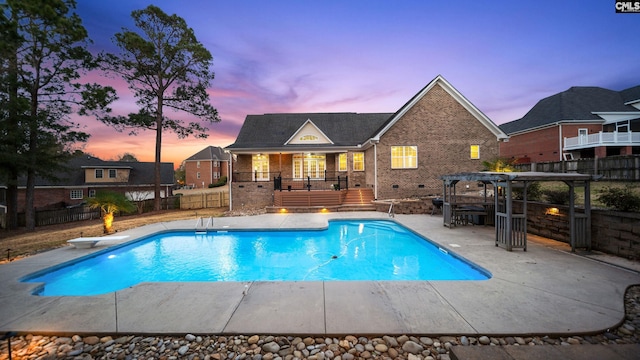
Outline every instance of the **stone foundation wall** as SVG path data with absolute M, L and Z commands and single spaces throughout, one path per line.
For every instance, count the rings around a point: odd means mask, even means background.
M 397 200 L 393 201 L 394 205 L 393 212 L 396 214 L 431 214 L 433 206 L 430 199 L 408 199 L 406 200 Z M 376 207 L 376 211 L 381 212 L 388 212 L 390 207 L 391 201 L 375 201 L 373 202 Z

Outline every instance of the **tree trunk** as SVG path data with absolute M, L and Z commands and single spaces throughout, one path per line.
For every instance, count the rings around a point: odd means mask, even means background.
M 19 121 L 18 96 L 17 49 L 12 48 L 9 57 L 8 66 L 9 100 L 7 136 L 10 140 L 10 149 L 11 155 L 18 156 L 19 152 L 19 145 L 18 141 L 20 128 L 19 127 Z M 13 230 L 18 228 L 18 182 L 20 173 L 18 163 L 15 158 L 12 164 L 5 164 L 9 167 L 8 172 L 6 200 L 7 208 L 7 221 L 6 226 L 7 230 Z M 16 41 L 19 36 L 14 32 L 12 41 Z M 11 21 L 16 21 L 15 15 L 12 11 L 11 17 Z
M 157 211 L 161 210 L 161 200 L 160 196 L 161 188 L 161 153 L 163 114 L 162 108 L 163 104 L 163 92 L 159 91 L 158 94 L 158 100 L 156 118 L 156 146 L 155 150 L 154 183 L 154 210 Z
M 35 182 L 35 176 L 34 171 L 30 168 L 27 173 L 27 180 L 25 202 L 25 222 L 27 230 L 35 230 L 35 211 L 34 204 Z

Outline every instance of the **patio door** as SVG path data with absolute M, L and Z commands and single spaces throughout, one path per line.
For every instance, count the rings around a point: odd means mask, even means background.
M 266 155 L 257 154 L 252 156 L 252 165 L 253 173 L 252 175 L 253 181 L 270 181 L 269 174 L 269 157 L 270 156 Z
M 308 176 L 312 179 L 324 179 L 324 177 L 326 166 L 326 155 L 306 154 L 300 154 L 298 155 L 294 155 L 293 162 L 293 177 L 296 179 L 306 179 Z

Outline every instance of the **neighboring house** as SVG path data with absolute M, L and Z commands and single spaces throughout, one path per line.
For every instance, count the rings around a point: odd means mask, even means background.
M 93 197 L 98 190 L 109 190 L 124 193 L 132 200 L 136 201 L 154 198 L 154 162 L 133 162 L 105 161 L 89 155 L 82 155 L 73 158 L 60 168 L 56 175 L 59 181 L 43 178 L 37 178 L 35 187 L 34 204 L 35 209 L 52 209 L 68 207 L 83 204 L 88 197 Z M 162 197 L 172 195 L 174 184 L 174 172 L 173 163 L 161 163 L 161 169 Z M 25 209 L 25 190 L 26 178 L 21 178 L 18 190 L 18 211 L 22 213 Z
M 222 177 L 228 177 L 229 173 L 229 164 L 230 154 L 226 153 L 221 147 L 209 146 L 184 160 L 185 180 L 185 186 L 193 188 L 207 188 L 210 184 L 214 184 Z
M 621 91 L 615 91 L 597 87 L 574 87 L 541 100 L 521 119 L 500 125 L 500 129 L 509 135 L 509 140 L 500 144 L 500 157 L 514 159 L 519 163 L 557 161 L 582 158 L 604 157 L 618 155 L 640 154 L 640 85 Z
M 499 142 L 507 137 L 497 126 L 442 77 L 438 76 L 427 85 L 395 113 L 312 113 L 248 115 L 234 144 L 225 148 L 238 158 L 233 168 L 233 180 L 231 184 L 232 208 L 280 206 L 283 197 L 304 190 L 296 193 L 322 196 L 321 192 L 329 192 L 333 189 L 360 189 L 372 192 L 375 199 L 394 199 L 423 197 L 443 194 L 441 175 L 459 172 L 483 170 L 482 161 L 494 159 L 498 156 Z

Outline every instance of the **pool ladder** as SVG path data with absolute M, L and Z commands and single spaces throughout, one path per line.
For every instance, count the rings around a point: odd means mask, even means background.
M 395 217 L 394 204 L 395 203 L 391 202 L 388 212 L 388 214 L 390 218 L 394 218 Z
M 208 229 L 213 226 L 213 217 L 206 218 L 206 224 L 205 222 L 205 218 L 202 217 L 198 218 L 198 219 L 196 223 L 196 233 L 207 233 Z

